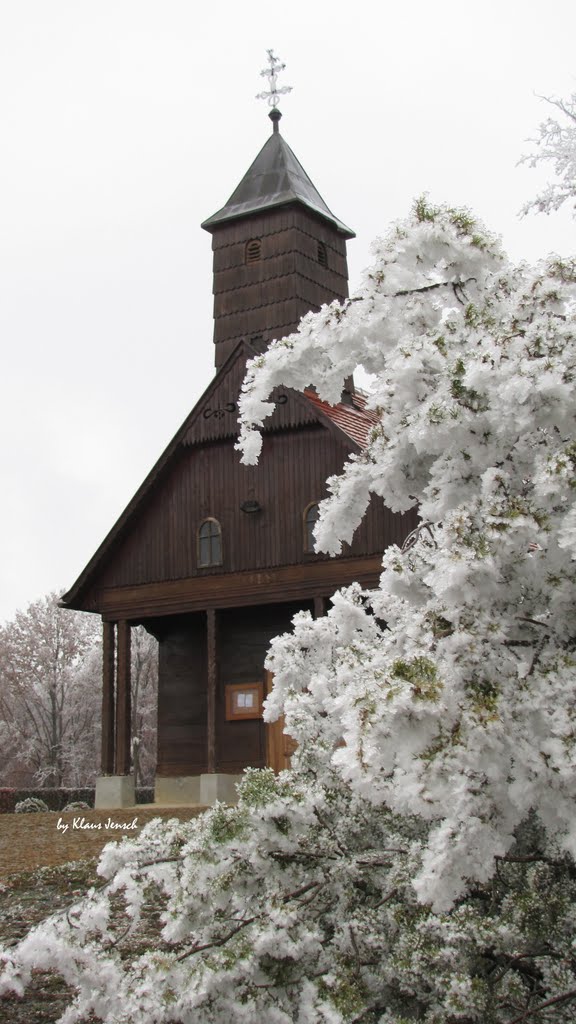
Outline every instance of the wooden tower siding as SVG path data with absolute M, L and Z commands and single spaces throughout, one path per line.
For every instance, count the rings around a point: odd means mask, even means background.
M 214 273 L 214 332 L 216 368 L 222 366 L 239 340 L 246 340 L 262 351 L 273 338 L 280 338 L 296 330 L 300 320 L 307 312 L 319 309 L 322 304 L 348 297 L 348 276 L 345 241 L 335 228 L 303 207 L 294 205 L 226 223 L 213 229 Z M 251 239 L 259 239 L 261 244 L 260 259 L 247 263 L 246 246 Z M 327 266 L 322 265 L 318 259 L 319 242 L 325 247 Z

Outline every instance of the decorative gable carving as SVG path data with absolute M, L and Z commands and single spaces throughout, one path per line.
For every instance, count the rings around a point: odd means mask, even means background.
M 238 346 L 236 358 L 232 359 L 228 368 L 223 367 L 192 413 L 181 443 L 185 446 L 195 445 L 217 440 L 238 436 L 238 401 L 244 377 L 247 357 L 253 354 L 244 346 Z M 319 419 L 310 403 L 288 389 L 279 387 L 273 394 L 273 399 L 277 404 L 274 414 L 263 426 L 266 433 L 317 423 Z

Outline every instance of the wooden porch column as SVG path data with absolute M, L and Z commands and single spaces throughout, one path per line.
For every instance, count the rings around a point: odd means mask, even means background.
M 327 598 L 323 597 L 314 596 L 314 619 L 324 616 L 326 613 Z
M 130 624 L 125 620 L 120 620 L 117 626 L 117 686 L 116 709 L 116 752 L 115 775 L 126 775 L 130 774 L 131 718 L 131 690 L 130 667 Z
M 207 773 L 215 773 L 216 769 L 216 700 L 217 678 L 216 633 L 216 609 L 207 609 L 207 745 Z
M 115 651 L 115 622 L 103 621 L 103 661 L 102 718 L 101 757 L 101 775 L 114 775 L 115 738 L 114 733 L 115 704 L 114 683 Z

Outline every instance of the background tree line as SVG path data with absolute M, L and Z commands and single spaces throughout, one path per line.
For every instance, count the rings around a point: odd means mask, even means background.
M 79 787 L 93 785 L 100 770 L 101 692 L 101 638 L 98 620 L 93 616 L 60 608 L 58 604 L 60 595 L 54 592 L 33 603 L 0 628 L 0 785 L 22 786 L 34 783 L 47 787 Z M 137 785 L 152 785 L 154 775 L 156 731 L 157 641 L 141 627 L 132 631 L 132 723 L 134 771 Z

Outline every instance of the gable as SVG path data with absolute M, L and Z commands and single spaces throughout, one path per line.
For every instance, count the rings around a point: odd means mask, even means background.
M 275 390 L 276 408 L 264 427 L 264 451 L 258 467 L 243 467 L 234 446 L 238 431 L 237 403 L 247 360 L 255 353 L 242 341 L 223 365 L 72 588 L 62 598 L 62 606 L 90 610 L 100 610 L 102 588 L 172 580 L 194 575 L 197 571 L 195 530 L 203 517 L 223 517 L 234 554 L 221 568 L 202 571 L 233 572 L 302 560 L 300 515 L 307 503 L 324 498 L 326 477 L 340 471 L 348 453 L 361 447 L 359 441 L 373 421 L 362 409 L 349 406 L 332 407 L 320 401 L 312 390 L 305 395 L 282 388 Z M 258 530 L 248 524 L 250 517 L 240 514 L 240 504 L 246 500 L 258 500 L 267 513 L 257 516 Z M 359 529 L 358 554 L 379 550 Z
M 248 346 L 240 345 L 234 354 L 221 369 L 188 418 L 187 425 L 182 437 L 182 444 L 187 446 L 225 438 L 236 438 L 238 434 L 238 400 L 245 374 L 246 360 L 255 354 Z M 274 412 L 264 426 L 264 432 L 272 432 L 318 422 L 318 416 L 313 406 L 296 393 L 284 388 L 279 388 L 274 392 L 272 400 L 278 403 Z
M 261 457 L 258 466 L 243 466 L 234 448 L 235 438 L 220 438 L 200 444 L 182 446 L 156 487 L 150 490 L 88 577 L 81 593 L 82 607 L 101 608 L 103 592 L 109 589 L 190 578 L 254 571 L 327 559 L 327 555 L 311 555 L 304 550 L 303 512 L 309 504 L 326 496 L 326 477 L 340 470 L 349 449 L 323 426 L 318 423 L 265 434 Z M 200 525 L 207 518 L 216 519 L 221 525 L 223 558 L 221 566 L 199 567 L 197 533 Z M 246 513 L 241 508 L 247 502 L 258 502 L 257 513 Z

